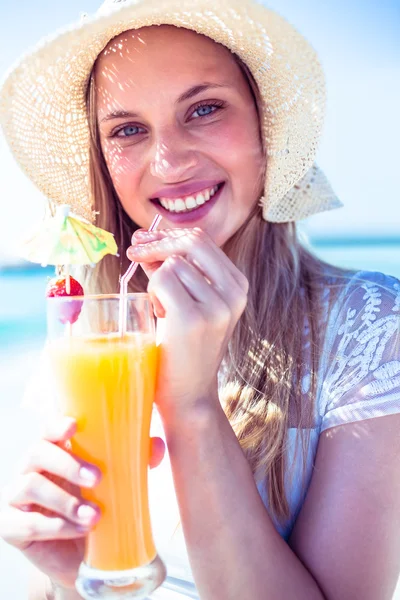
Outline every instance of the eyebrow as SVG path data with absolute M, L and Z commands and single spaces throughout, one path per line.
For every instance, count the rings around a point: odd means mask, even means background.
M 180 103 L 186 100 L 190 99 L 199 94 L 209 89 L 224 88 L 230 87 L 226 84 L 206 83 L 201 84 L 193 86 L 179 97 L 176 103 Z
M 199 94 L 210 89 L 226 88 L 231 87 L 225 84 L 205 83 L 203 84 L 195 85 L 180 95 L 176 101 L 176 105 L 194 97 Z M 122 110 L 118 110 L 109 113 L 104 117 L 100 121 L 100 123 L 106 122 L 114 119 L 125 118 L 136 118 L 139 116 L 133 112 Z

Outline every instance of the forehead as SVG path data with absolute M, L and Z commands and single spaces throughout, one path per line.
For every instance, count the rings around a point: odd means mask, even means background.
M 208 38 L 193 31 L 173 26 L 163 25 L 140 28 L 124 32 L 109 42 L 96 61 L 95 70 L 96 84 L 107 87 L 110 83 L 122 85 L 125 78 L 135 82 L 145 81 L 146 83 L 155 82 L 154 77 L 163 79 L 167 78 L 171 84 L 171 75 L 174 81 L 191 76 L 195 79 L 225 76 L 223 78 L 237 77 L 240 71 L 231 53 L 228 49 Z

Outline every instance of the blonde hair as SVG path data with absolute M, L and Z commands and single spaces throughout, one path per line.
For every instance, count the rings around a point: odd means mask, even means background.
M 271 223 L 263 220 L 260 206 L 256 205 L 247 220 L 223 247 L 226 254 L 248 278 L 250 286 L 247 306 L 234 332 L 225 358 L 220 395 L 221 402 L 254 474 L 265 479 L 270 509 L 277 520 L 283 522 L 290 516 L 284 477 L 294 474 L 295 459 L 287 466 L 285 455 L 289 427 L 297 427 L 300 434 L 304 475 L 310 439 L 310 432 L 314 425 L 314 400 L 316 396 L 316 379 L 321 342 L 317 326 L 320 316 L 322 291 L 328 268 L 331 274 L 342 272 L 322 262 L 299 243 L 295 223 Z M 129 265 L 126 255 L 133 231 L 137 228 L 122 208 L 108 172 L 101 148 L 96 113 L 96 99 L 93 69 L 87 92 L 87 111 L 91 136 L 90 147 L 90 181 L 93 204 L 98 214 L 97 225 L 114 232 L 120 252 L 120 258 L 108 256 L 87 276 L 86 289 L 93 292 L 117 292 L 119 285 L 119 277 Z M 236 57 L 252 92 L 260 116 L 261 103 L 257 87 L 247 67 Z M 130 283 L 130 291 L 145 291 L 148 281 L 140 269 Z M 306 321 L 309 327 L 310 361 L 304 357 L 304 328 Z M 305 396 L 301 389 L 302 379 L 311 365 L 311 378 L 309 390 Z

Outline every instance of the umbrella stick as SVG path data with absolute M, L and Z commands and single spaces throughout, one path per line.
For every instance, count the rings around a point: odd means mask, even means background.
M 70 295 L 71 290 L 70 279 L 69 266 L 67 263 L 65 270 L 66 268 L 66 291 L 67 295 Z
M 66 291 L 67 295 L 70 295 L 71 291 L 71 285 L 70 278 L 69 265 L 68 263 L 65 267 L 66 281 Z M 72 323 L 68 321 L 66 324 L 66 333 L 67 337 L 71 337 L 72 335 Z

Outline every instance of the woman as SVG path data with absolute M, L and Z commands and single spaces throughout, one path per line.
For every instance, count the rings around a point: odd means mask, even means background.
M 140 261 L 144 272 L 132 281 L 132 290 L 148 290 L 163 328 L 163 356 L 156 399 L 165 433 L 182 527 L 163 548 L 168 570 L 186 597 L 209 599 L 391 599 L 400 568 L 400 475 L 398 471 L 400 410 L 400 283 L 379 273 L 349 273 L 322 263 L 299 244 L 294 221 L 340 204 L 313 161 L 323 115 L 323 80 L 319 64 L 307 43 L 278 16 L 252 3 L 191 1 L 188 7 L 173 2 L 106 5 L 99 17 L 51 40 L 7 80 L 2 93 L 4 130 L 19 161 L 52 201 L 67 201 L 78 211 L 115 233 L 122 259 L 108 258 L 86 276 L 85 291 L 114 291 L 129 259 Z M 97 507 L 83 505 L 77 486 L 94 486 L 102 474 L 65 451 L 65 443 L 75 432 L 73 420 L 52 423 L 47 434 L 31 455 L 0 516 L 0 535 L 23 552 L 38 570 L 30 599 L 75 599 L 74 583 L 82 553 L 83 538 L 100 517 Z M 161 463 L 163 444 L 155 439 L 151 466 Z M 156 212 L 163 214 L 161 231 L 146 232 Z M 167 598 L 162 587 L 152 597 Z M 29 88 L 31 104 L 22 107 Z M 37 152 L 23 153 L 33 143 Z

